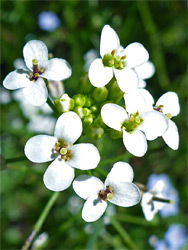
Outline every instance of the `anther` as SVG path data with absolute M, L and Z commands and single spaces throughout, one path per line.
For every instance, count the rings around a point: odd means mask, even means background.
M 111 55 L 114 56 L 116 51 L 115 48 L 113 51 L 112 49 Z

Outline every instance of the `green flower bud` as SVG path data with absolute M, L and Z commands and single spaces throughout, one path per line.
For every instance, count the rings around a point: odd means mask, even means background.
M 91 114 L 89 115 L 85 117 L 84 117 L 83 121 L 83 125 L 85 128 L 89 126 L 93 123 L 93 115 Z
M 89 138 L 94 139 L 96 140 L 101 138 L 104 133 L 103 127 L 102 129 L 99 125 L 95 124 L 92 124 L 92 125 L 86 128 L 85 133 Z
M 84 109 L 82 107 L 76 106 L 73 111 L 78 114 L 78 116 L 82 119 L 85 115 Z
M 78 106 L 83 107 L 84 106 L 86 101 L 86 97 L 85 96 L 81 94 L 76 94 L 78 95 L 74 95 L 73 98 L 75 102 L 75 106 Z
M 116 80 L 113 78 L 107 86 L 109 92 L 108 99 L 113 101 L 115 103 L 119 103 L 119 102 L 122 98 L 124 94 L 119 87 Z
M 70 111 L 71 110 L 74 108 L 74 100 L 67 95 L 69 94 L 64 94 L 58 99 L 56 99 L 55 98 L 54 103 L 56 107 L 61 113 Z
M 93 105 L 90 109 L 92 113 L 96 113 L 97 111 L 97 106 Z
M 87 116 L 91 114 L 91 110 L 87 108 L 83 108 L 84 116 Z
M 98 115 L 95 120 L 94 123 L 99 126 L 102 127 L 106 127 L 106 126 L 103 121 L 100 115 Z
M 88 94 L 93 88 L 94 90 L 94 88 L 90 82 L 88 76 L 87 72 L 86 74 L 85 72 L 84 74 L 80 79 L 77 90 L 77 92 L 83 94 Z
M 113 139 L 117 139 L 122 138 L 122 131 L 112 130 L 110 132 L 110 137 Z
M 103 102 L 107 99 L 108 95 L 108 91 L 106 87 L 105 86 L 101 88 L 95 88 L 93 92 L 93 98 L 94 98 L 96 102 Z
M 91 98 L 87 96 L 86 95 L 85 107 L 90 107 L 93 103 L 93 102 L 92 98 Z

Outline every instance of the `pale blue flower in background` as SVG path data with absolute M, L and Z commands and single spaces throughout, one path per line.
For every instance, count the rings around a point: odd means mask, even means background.
M 180 224 L 171 224 L 165 234 L 165 239 L 169 247 L 169 249 L 177 250 L 185 246 L 186 242 L 186 231 L 185 226 L 184 226 Z
M 151 174 L 148 179 L 148 181 L 146 185 L 149 190 L 158 182 L 156 181 L 163 181 L 165 184 L 163 192 L 163 194 L 166 198 L 174 201 L 174 204 L 165 204 L 159 212 L 161 216 L 166 218 L 166 217 L 174 215 L 178 213 L 179 209 L 179 199 L 177 190 L 173 187 L 170 181 L 170 178 L 165 174 Z
M 40 28 L 41 29 L 47 31 L 53 31 L 57 29 L 60 25 L 60 20 L 56 14 L 54 12 L 50 11 L 44 11 L 40 13 L 38 17 L 38 24 Z

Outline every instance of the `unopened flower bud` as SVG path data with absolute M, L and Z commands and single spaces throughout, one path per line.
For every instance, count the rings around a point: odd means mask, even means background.
M 93 103 L 93 101 L 90 97 L 86 96 L 85 99 L 86 97 L 85 103 L 85 107 L 90 107 Z
M 64 94 L 58 99 L 57 99 L 54 101 L 55 105 L 57 108 L 61 113 L 70 111 L 71 110 L 74 108 L 74 100 L 67 95 L 69 94 Z
M 95 88 L 93 92 L 93 98 L 94 98 L 96 102 L 104 102 L 106 99 L 108 95 L 108 91 L 106 87 L 105 86 L 100 88 Z
M 122 138 L 122 131 L 112 130 L 110 132 L 110 137 L 113 139 L 117 139 Z
M 94 124 L 86 128 L 85 133 L 89 138 L 94 139 L 96 140 L 101 138 L 104 133 L 103 127 L 102 129 L 99 125 Z
M 82 119 L 85 115 L 84 109 L 82 107 L 76 106 L 73 111 L 78 114 L 78 116 Z
M 78 95 L 73 96 L 73 98 L 75 102 L 75 106 L 83 107 L 85 104 L 86 100 L 85 96 L 81 94 L 76 94 Z
M 93 123 L 93 115 L 91 114 L 89 115 L 85 117 L 84 117 L 83 121 L 83 125 L 85 128 L 89 126 Z

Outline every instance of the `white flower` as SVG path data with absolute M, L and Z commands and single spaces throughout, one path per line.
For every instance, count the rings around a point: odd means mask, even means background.
M 149 55 L 147 51 L 142 44 L 136 42 L 129 44 L 124 50 L 120 45 L 119 37 L 113 29 L 109 25 L 105 25 L 102 30 L 101 34 L 100 45 L 100 53 L 101 57 L 94 60 L 89 69 L 88 75 L 90 80 L 91 84 L 96 87 L 102 87 L 106 85 L 110 81 L 114 75 L 121 90 L 126 93 L 132 91 L 138 87 L 143 85 L 142 80 L 150 77 L 153 73 L 153 69 L 151 64 L 144 65 L 149 60 Z M 139 74 L 142 69 L 138 68 L 143 65 L 144 73 L 149 69 L 150 73 L 143 75 Z
M 162 136 L 162 137 L 167 145 L 174 150 L 177 150 L 179 146 L 179 136 L 178 129 L 176 125 L 170 118 L 178 115 L 180 111 L 180 107 L 179 102 L 178 95 L 174 92 L 169 91 L 161 96 L 156 103 L 156 104 L 154 108 L 155 110 L 160 112 L 164 114 L 167 118 L 169 123 L 168 129 L 166 131 Z
M 10 72 L 6 77 L 3 82 L 4 87 L 8 89 L 13 90 L 21 88 L 23 89 L 23 93 L 25 97 L 31 104 L 35 106 L 39 106 L 45 103 L 48 96 L 48 92 L 43 78 L 56 81 L 67 79 L 71 74 L 71 69 L 67 61 L 63 59 L 55 58 L 48 60 L 48 50 L 46 46 L 42 41 L 36 40 L 31 40 L 24 46 L 23 50 L 23 54 L 25 62 L 27 69 L 23 68 Z
M 150 61 L 148 61 L 146 62 L 141 65 L 134 68 L 134 70 L 135 70 L 137 74 L 139 79 L 139 83 L 138 87 L 141 88 L 145 88 L 146 86 L 145 78 L 146 79 L 151 78 L 155 72 L 155 68 L 152 62 Z
M 137 204 L 140 200 L 140 192 L 136 185 L 132 183 L 134 173 L 131 166 L 127 163 L 121 162 L 116 162 L 113 166 L 106 179 L 104 185 L 101 180 L 95 177 L 86 175 L 81 175 L 76 178 L 73 183 L 73 188 L 78 195 L 82 198 L 86 200 L 82 212 L 82 217 L 85 221 L 90 222 L 96 221 L 102 216 L 105 211 L 107 207 L 107 200 L 116 205 L 123 207 L 129 207 Z
M 44 174 L 43 179 L 45 186 L 49 189 L 53 191 L 60 191 L 64 190 L 70 186 L 72 181 L 74 177 L 74 168 L 85 170 L 96 168 L 99 162 L 100 158 L 99 153 L 97 149 L 94 145 L 87 143 L 73 144 L 80 136 L 82 132 L 82 124 L 81 120 L 77 114 L 73 112 L 68 112 L 61 115 L 58 119 L 55 128 L 54 136 L 42 135 L 38 135 L 33 137 L 28 140 L 25 146 L 25 154 L 27 158 L 33 162 L 38 163 L 53 161 L 49 166 Z
M 168 122 L 164 116 L 164 115 L 159 112 L 155 111 L 149 111 L 152 107 L 153 99 L 150 95 L 149 92 L 144 89 L 141 89 L 136 91 L 129 94 L 124 95 L 126 110 L 118 105 L 110 103 L 104 105 L 101 110 L 101 116 L 105 124 L 113 129 L 123 132 L 123 141 L 124 145 L 129 152 L 136 156 L 141 157 L 146 153 L 147 149 L 147 140 L 153 140 L 162 135 L 166 130 L 168 126 Z M 146 102 L 143 96 L 150 96 Z
M 162 207 L 166 204 L 163 202 L 157 201 L 156 197 L 157 198 L 161 199 L 165 198 L 162 193 L 163 193 L 164 188 L 165 184 L 164 181 L 160 180 L 154 185 L 154 187 L 147 192 L 144 193 L 142 199 L 141 204 L 144 215 L 146 219 L 146 220 L 151 221 L 154 217 L 154 216 L 158 211 L 162 209 Z

